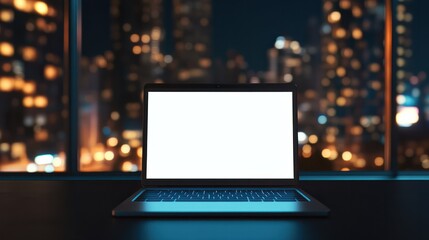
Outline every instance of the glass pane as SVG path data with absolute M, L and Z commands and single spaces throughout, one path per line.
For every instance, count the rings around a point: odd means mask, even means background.
M 65 143 L 67 139 L 66 128 L 67 112 L 63 103 L 66 99 L 64 95 L 63 72 L 63 51 L 64 47 L 63 34 L 63 2 L 59 1 L 0 0 L 0 171 L 17 172 L 52 172 L 65 171 Z
M 398 127 L 398 142 L 399 146 L 398 151 L 398 156 L 399 168 L 402 170 L 418 170 L 429 169 L 429 138 L 427 134 L 429 130 L 429 88 L 427 76 L 429 69 L 427 58 L 429 54 L 429 47 L 427 44 L 429 37 L 429 31 L 427 27 L 429 17 L 424 8 L 429 8 L 429 2 L 425 1 L 405 0 L 407 1 L 398 1 L 394 11 L 396 14 L 396 24 L 393 29 L 394 36 L 396 37 L 397 45 L 392 49 L 395 57 L 396 71 L 392 74 L 397 80 L 396 96 L 397 108 L 396 120 Z
M 377 0 L 320 0 L 286 1 L 268 0 L 264 1 L 156 0 L 108 1 L 82 1 L 83 32 L 80 87 L 80 171 L 141 171 L 141 85 L 148 82 L 169 83 L 274 83 L 294 82 L 299 85 L 299 154 L 302 170 L 384 170 L 384 124 L 383 120 L 384 108 L 384 2 Z

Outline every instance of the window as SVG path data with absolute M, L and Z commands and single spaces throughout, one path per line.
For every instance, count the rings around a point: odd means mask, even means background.
M 299 155 L 302 171 L 383 171 L 392 169 L 407 170 L 429 170 L 429 145 L 428 136 L 429 106 L 427 76 L 429 68 L 424 59 L 429 54 L 426 42 L 429 31 L 425 31 L 426 16 L 424 12 L 429 2 L 412 0 L 318 0 L 287 1 L 267 0 L 263 1 L 165 0 L 93 0 L 89 1 L 19 0 L 0 0 L 0 172 L 75 172 L 73 165 L 81 172 L 133 172 L 141 170 L 142 149 L 141 134 L 141 94 L 144 83 L 224 83 L 228 84 L 293 82 L 299 86 Z M 393 14 L 392 41 L 392 59 L 385 58 L 385 32 L 390 26 L 386 19 L 386 11 Z M 389 92 L 390 79 L 384 75 L 392 75 L 392 103 L 384 101 Z M 78 57 L 79 66 L 72 66 L 68 60 L 69 54 Z M 78 75 L 77 82 L 67 81 L 73 73 Z M 395 112 L 385 115 L 391 103 Z M 76 27 L 71 19 L 81 17 Z M 387 149 L 395 149 L 391 159 Z M 68 45 L 69 37 L 76 50 Z M 73 110 L 71 103 L 76 104 L 79 110 Z M 391 60 L 392 69 L 384 65 Z M 72 146 L 74 141 L 79 143 L 77 149 Z
M 65 172 L 67 135 L 66 128 L 68 113 L 66 107 L 67 99 L 64 88 L 68 87 L 64 84 L 63 57 L 64 46 L 63 9 L 62 1 L 0 0 L 0 172 Z
M 372 0 L 277 1 L 273 0 L 261 1 L 162 0 L 106 1 L 82 1 L 83 45 L 80 72 L 79 99 L 80 159 L 79 166 L 81 171 L 140 171 L 142 153 L 141 144 L 141 93 L 142 85 L 149 82 L 168 83 L 266 83 L 293 82 L 299 84 L 299 154 L 303 170 L 332 170 L 339 171 L 362 170 L 383 170 L 385 165 L 384 148 L 384 47 L 385 6 L 384 1 Z

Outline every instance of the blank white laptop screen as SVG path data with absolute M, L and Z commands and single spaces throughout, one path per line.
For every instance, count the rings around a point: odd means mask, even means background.
M 291 92 L 155 92 L 148 92 L 147 139 L 147 171 L 146 175 L 147 179 L 294 179 L 293 111 L 293 98 Z

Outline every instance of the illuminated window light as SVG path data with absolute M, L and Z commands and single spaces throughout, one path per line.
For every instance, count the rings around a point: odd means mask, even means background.
M 329 1 L 326 1 L 323 5 L 323 9 L 326 11 L 330 11 L 333 7 L 333 3 Z
M 107 66 L 107 61 L 105 57 L 101 56 L 97 56 L 95 59 L 95 61 L 98 67 L 101 68 L 106 68 Z
M 311 153 L 312 149 L 311 145 L 307 144 L 305 144 L 302 148 L 303 153 L 307 153 L 305 154 Z
M 117 112 L 115 111 L 111 113 L 111 119 L 115 121 L 119 120 L 120 116 L 121 115 Z
M 396 116 L 396 120 L 397 124 L 401 127 L 409 127 L 418 122 L 419 120 L 419 110 L 417 107 L 405 106 L 399 106 L 398 109 Z
M 141 52 L 144 53 L 149 53 L 151 49 L 149 45 L 143 45 L 141 48 Z
M 23 87 L 25 83 L 23 79 L 21 78 L 16 78 L 14 82 L 14 86 L 15 90 L 21 90 Z
M 127 172 L 131 172 L 133 169 L 133 164 L 129 161 L 125 161 L 122 165 L 122 171 Z
M 48 105 L 48 101 L 47 97 L 43 96 L 36 96 L 34 99 L 34 106 L 38 108 L 44 108 Z
M 57 78 L 58 78 L 59 74 L 59 72 L 58 68 L 52 65 L 46 65 L 44 69 L 44 75 L 47 80 L 53 80 Z
M 9 92 L 13 90 L 14 88 L 14 78 L 10 77 L 0 77 L 0 92 Z
M 376 157 L 374 160 L 374 164 L 379 167 L 383 165 L 384 163 L 384 159 L 381 157 Z
M 141 136 L 141 131 L 135 130 L 124 130 L 122 133 L 122 137 L 125 139 L 129 140 L 130 139 L 139 139 Z
M 340 77 L 344 77 L 346 74 L 346 69 L 343 67 L 338 67 L 336 70 L 336 74 Z
M 36 156 L 34 160 L 36 164 L 40 165 L 51 164 L 52 164 L 54 158 L 53 155 L 49 154 L 42 154 L 44 155 L 40 155 Z
M 363 131 L 362 127 L 358 126 L 353 126 L 350 130 L 351 134 L 357 136 L 361 135 Z
M 308 135 L 303 132 L 298 132 L 298 142 L 299 144 L 303 144 L 307 143 L 308 137 L 306 136 Z
M 328 110 L 327 108 L 326 114 L 331 117 L 335 116 L 336 115 L 336 111 L 335 108 L 329 108 Z
M 139 41 L 139 35 L 137 34 L 131 34 L 130 39 L 131 42 L 136 43 Z
M 424 159 L 426 160 L 423 160 L 421 164 L 422 166 L 422 168 L 427 169 L 429 169 L 429 160 L 428 159 Z
M 352 5 L 350 0 L 340 0 L 339 5 L 341 8 L 346 9 L 350 9 Z
M 27 96 L 23 98 L 22 102 L 24 107 L 29 108 L 33 107 L 34 103 L 33 97 L 29 96 Z
M 11 157 L 13 158 L 17 158 L 22 159 L 26 157 L 26 147 L 25 143 L 20 142 L 16 142 L 11 145 Z
M 117 146 L 118 142 L 118 139 L 114 137 L 110 137 L 112 138 L 108 138 L 107 141 L 107 145 L 111 147 L 113 147 Z
M 92 162 L 92 158 L 90 153 L 86 148 L 82 148 L 81 150 L 79 162 L 81 163 L 79 164 L 85 165 L 90 164 Z
M 295 51 L 299 51 L 301 47 L 300 46 L 299 42 L 295 41 L 291 41 L 290 43 L 290 47 L 295 53 Z
M 318 142 L 318 137 L 317 136 L 313 134 L 314 135 L 310 135 L 308 139 L 311 144 L 314 144 Z
M 406 63 L 405 59 L 401 58 L 398 58 L 396 62 L 398 67 L 404 67 Z
M 402 95 L 398 95 L 396 98 L 396 101 L 398 105 L 401 105 L 405 104 L 406 100 L 406 97 L 405 96 L 401 94 Z
M 37 56 L 37 52 L 35 48 L 33 47 L 24 47 L 22 50 L 23 59 L 26 61 L 32 61 L 36 60 Z
M 199 60 L 199 65 L 204 68 L 209 68 L 211 65 L 211 60 L 207 58 L 203 58 Z
M 336 104 L 339 106 L 345 106 L 347 102 L 346 98 L 342 97 L 338 97 L 336 101 Z
M 354 90 L 350 88 L 346 88 L 342 90 L 342 94 L 346 97 L 352 97 L 354 94 Z
M 104 153 L 104 157 L 107 161 L 111 161 L 113 160 L 115 156 L 113 152 L 111 151 L 107 151 Z
M 0 13 L 0 20 L 4 22 L 12 22 L 14 18 L 14 14 L 13 11 L 9 10 L 1 10 Z
M 167 64 L 172 63 L 173 59 L 174 58 L 170 55 L 165 55 L 164 60 L 165 63 Z
M 351 152 L 349 151 L 345 151 L 344 153 L 343 151 L 342 158 L 344 161 L 349 161 L 351 160 L 353 156 Z
M 331 150 L 327 148 L 323 149 L 321 153 L 322 155 L 322 157 L 326 158 L 330 158 L 331 154 Z
M 16 9 L 22 11 L 26 12 L 30 12 L 32 9 L 32 5 L 28 2 L 30 1 L 24 0 L 13 0 L 13 4 Z
M 102 151 L 98 151 L 94 153 L 93 158 L 95 161 L 100 162 L 98 161 L 103 161 L 104 159 L 104 153 Z
M 141 37 L 141 39 L 142 43 L 146 43 L 146 44 L 150 42 L 150 36 L 147 34 L 143 34 Z
M 34 3 L 34 10 L 41 15 L 43 15 L 43 16 L 48 14 L 48 5 L 45 3 L 41 1 L 38 1 Z
M 341 17 L 341 16 L 340 12 L 336 11 L 331 12 L 328 16 L 328 22 L 331 23 L 335 23 L 339 21 L 340 21 Z
M 33 173 L 38 171 L 38 166 L 34 163 L 29 163 L 26 168 L 26 171 L 30 173 Z
M 152 30 L 151 35 L 152 39 L 155 41 L 159 41 L 161 37 L 161 29 L 158 27 L 156 27 Z
M 361 63 L 358 61 L 360 60 L 354 59 L 351 61 L 351 65 L 354 70 L 357 70 L 361 68 Z
M 353 29 L 352 33 L 352 37 L 357 40 L 361 39 L 363 36 L 363 34 L 361 30 L 357 28 Z
M 10 57 L 14 55 L 14 47 L 11 43 L 7 42 L 0 42 L 0 55 L 2 55 L 6 57 Z
M 396 32 L 399 34 L 404 34 L 406 31 L 406 27 L 403 25 L 398 25 L 396 28 Z
M 53 165 L 52 164 L 48 164 L 50 165 L 46 165 L 44 168 L 44 171 L 47 173 L 51 173 L 55 171 L 55 169 Z
M 140 158 L 144 157 L 143 156 L 143 148 L 141 147 L 140 146 L 137 150 L 137 156 Z
M 120 149 L 121 153 L 124 155 L 128 155 L 130 153 L 131 147 L 127 144 L 123 144 Z
M 324 115 L 320 115 L 317 120 L 319 124 L 323 125 L 327 123 L 327 117 Z
M 51 164 L 55 167 L 59 167 L 62 166 L 64 161 L 63 160 L 61 157 L 54 157 L 53 163 Z
M 357 18 L 362 16 L 362 9 L 360 7 L 356 6 L 355 5 L 352 9 L 352 12 L 353 16 Z
M 137 148 L 138 147 L 141 145 L 141 141 L 138 139 L 131 139 L 128 144 L 133 148 Z
M 8 152 L 10 149 L 10 145 L 7 143 L 1 143 L 0 146 L 0 151 L 3 152 Z
M 330 134 L 326 136 L 326 141 L 329 143 L 334 143 L 336 140 L 336 136 L 332 134 Z
M 22 88 L 23 93 L 28 94 L 33 94 L 35 92 L 36 88 L 36 84 L 33 82 L 25 82 Z
M 134 46 L 132 49 L 133 54 L 137 55 L 142 53 L 142 48 L 139 46 Z
M 366 160 L 362 158 L 357 159 L 354 163 L 354 166 L 358 168 L 364 168 L 366 165 Z
M 353 50 L 350 48 L 346 48 L 342 51 L 342 55 L 347 58 L 351 58 L 353 55 Z
M 329 53 L 335 53 L 337 50 L 337 46 L 334 42 L 330 42 L 327 47 Z
M 284 37 L 281 36 L 277 37 L 277 38 L 275 42 L 275 48 L 279 49 L 283 49 L 285 47 L 285 43 L 286 39 Z
M 335 37 L 340 38 L 345 38 L 347 34 L 346 30 L 343 28 L 339 28 L 337 29 L 336 29 L 335 33 Z

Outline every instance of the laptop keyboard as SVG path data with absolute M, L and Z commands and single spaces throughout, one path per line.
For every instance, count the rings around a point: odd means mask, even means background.
M 133 201 L 148 202 L 221 202 L 272 202 L 285 202 L 306 201 L 310 201 L 301 194 L 301 193 L 294 189 L 270 190 L 271 189 L 251 190 L 221 190 L 216 190 L 146 190 Z

